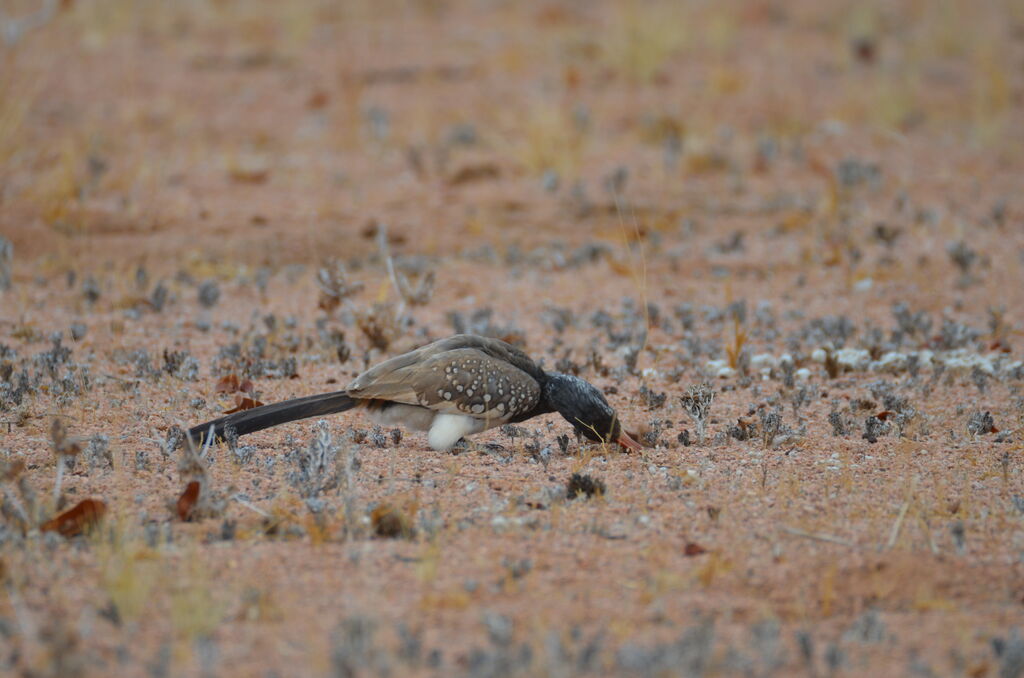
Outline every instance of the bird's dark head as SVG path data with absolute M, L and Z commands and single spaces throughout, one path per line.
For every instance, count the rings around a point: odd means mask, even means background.
M 608 403 L 601 391 L 587 381 L 571 375 L 555 373 L 548 375 L 543 387 L 543 397 L 549 407 L 560 414 L 573 425 L 576 430 L 589 439 L 598 442 L 615 442 L 630 449 L 638 450 L 642 447 L 621 426 L 615 411 Z

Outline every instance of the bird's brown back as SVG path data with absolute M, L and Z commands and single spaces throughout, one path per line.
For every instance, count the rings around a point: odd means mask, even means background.
M 360 375 L 345 389 L 353 398 L 379 399 L 427 407 L 438 412 L 465 415 L 502 422 L 517 418 L 535 409 L 540 397 L 540 381 L 544 373 L 532 360 L 521 351 L 500 340 L 468 335 L 455 335 L 385 361 Z

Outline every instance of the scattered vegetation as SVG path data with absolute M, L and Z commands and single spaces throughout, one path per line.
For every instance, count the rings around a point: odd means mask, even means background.
M 588 499 L 594 496 L 603 496 L 606 491 L 605 483 L 601 480 L 585 474 L 574 473 L 570 478 L 566 486 L 566 494 L 569 499 L 573 499 L 581 495 Z
M 1024 368 L 1020 354 L 1021 199 L 1014 193 L 1024 156 L 1015 144 L 1020 9 L 1007 2 L 836 8 L 812 3 L 506 3 L 150 3 L 15 1 L 0 9 L 0 498 L 0 674 L 29 676 L 281 674 L 506 676 L 515 675 L 1021 675 L 1024 658 L 1018 616 Z M 197 421 L 307 393 L 340 389 L 365 367 L 454 331 L 503 338 L 555 370 L 594 382 L 645 449 L 628 455 L 578 439 L 556 414 L 483 432 L 453 456 L 427 450 L 420 432 L 369 424 L 361 411 L 194 447 L 183 430 Z M 112 81 L 131 85 L 113 99 L 94 92 Z
M 715 398 L 715 394 L 709 383 L 705 382 L 699 385 L 691 385 L 687 390 L 686 394 L 680 396 L 680 403 L 683 409 L 693 420 L 697 433 L 697 444 L 703 444 L 705 439 L 706 426 L 710 412 L 711 405 Z

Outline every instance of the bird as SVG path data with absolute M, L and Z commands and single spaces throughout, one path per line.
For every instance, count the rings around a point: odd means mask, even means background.
M 523 351 L 500 339 L 459 333 L 383 361 L 356 377 L 344 390 L 291 399 L 230 414 L 190 428 L 189 439 L 196 443 L 225 438 L 230 430 L 239 436 L 305 418 L 320 417 L 361 407 L 376 424 L 426 431 L 428 445 L 435 450 L 448 450 L 465 437 L 502 425 L 521 422 L 545 414 L 557 412 L 571 424 L 577 433 L 595 442 L 615 443 L 634 451 L 642 447 L 622 426 L 614 410 L 597 387 L 574 375 L 545 371 Z

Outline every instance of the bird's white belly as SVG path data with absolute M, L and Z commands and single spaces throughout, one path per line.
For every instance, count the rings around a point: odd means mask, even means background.
M 405 404 L 393 404 L 380 409 L 370 410 L 369 415 L 373 422 L 382 426 L 394 426 L 399 425 L 412 430 L 428 431 L 428 443 L 434 450 L 447 450 L 462 438 L 501 424 L 505 421 L 497 418 L 481 419 L 467 415 L 439 413 L 425 407 Z
M 459 439 L 485 430 L 488 426 L 486 421 L 465 415 L 437 414 L 428 434 L 428 442 L 432 449 L 439 450 L 446 450 L 452 447 Z

